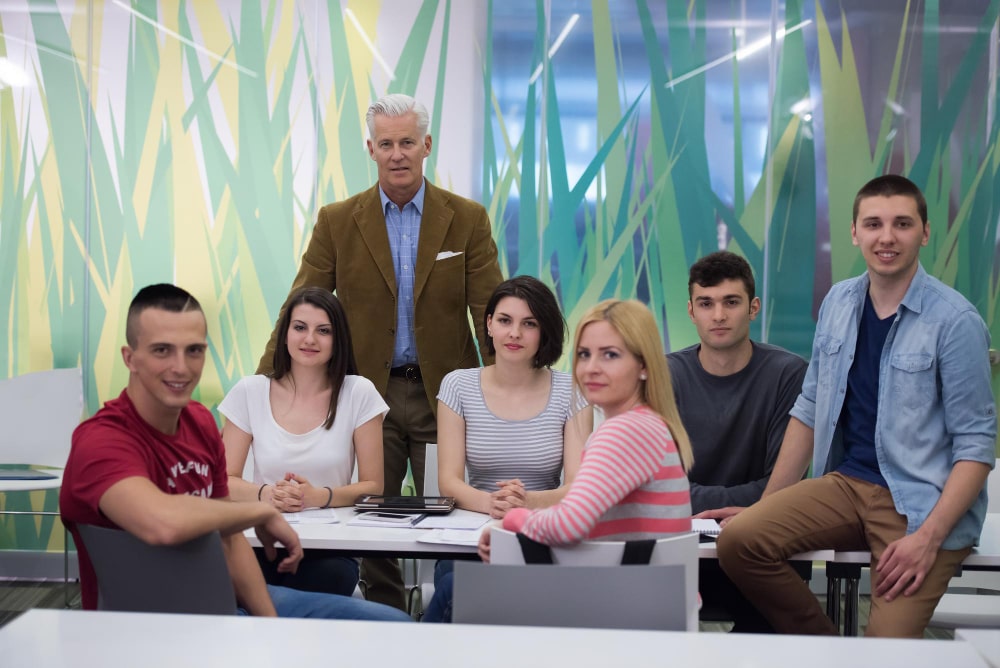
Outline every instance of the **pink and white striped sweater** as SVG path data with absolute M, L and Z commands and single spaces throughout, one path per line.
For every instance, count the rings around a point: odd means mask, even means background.
M 659 538 L 666 535 L 691 531 L 691 511 L 689 486 L 676 446 L 666 425 L 660 416 L 646 406 L 638 407 L 607 420 L 591 435 L 585 448 L 578 474 L 561 502 L 548 508 L 532 511 L 522 508 L 510 510 L 502 520 L 505 529 L 522 533 L 535 540 L 548 545 L 572 544 L 587 539 L 620 540 Z

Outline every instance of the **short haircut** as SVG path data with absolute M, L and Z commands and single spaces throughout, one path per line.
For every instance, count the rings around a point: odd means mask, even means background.
M 390 94 L 382 97 L 369 106 L 366 115 L 366 121 L 370 139 L 375 140 L 375 116 L 380 115 L 391 117 L 400 117 L 415 112 L 417 119 L 417 128 L 421 137 L 426 137 L 429 126 L 429 115 L 425 106 L 414 98 L 404 94 Z
M 717 251 L 701 258 L 692 265 L 689 272 L 689 299 L 693 294 L 693 286 L 696 284 L 702 287 L 714 287 L 726 280 L 739 280 L 743 282 L 750 301 L 755 298 L 755 280 L 750 265 L 743 257 L 728 251 Z
M 333 346 L 330 359 L 327 364 L 327 375 L 332 390 L 328 414 L 323 428 L 329 429 L 333 424 L 340 392 L 347 374 L 358 375 L 350 331 L 348 326 L 346 314 L 339 300 L 328 290 L 317 287 L 303 287 L 293 292 L 286 301 L 277 327 L 278 335 L 273 355 L 271 378 L 276 380 L 288 375 L 294 384 L 294 378 L 291 374 L 292 362 L 287 344 L 288 332 L 292 322 L 294 308 L 305 303 L 325 312 L 330 319 L 333 335 Z
M 128 346 L 134 349 L 138 342 L 139 317 L 143 311 L 152 308 L 178 313 L 193 311 L 202 312 L 201 305 L 190 293 L 172 284 L 161 283 L 147 286 L 139 290 L 131 302 L 127 315 L 126 328 L 126 339 Z
M 862 200 L 871 197 L 907 196 L 914 200 L 922 223 L 927 224 L 927 206 L 925 198 L 919 187 L 914 183 L 904 176 L 893 174 L 878 176 L 866 183 L 858 192 L 854 201 L 852 222 L 856 224 L 859 213 L 860 204 Z
M 504 281 L 495 289 L 486 306 L 484 320 L 484 326 L 488 327 L 489 319 L 493 316 L 500 301 L 508 296 L 523 300 L 539 325 L 540 337 L 539 347 L 533 362 L 535 368 L 549 367 L 561 358 L 563 350 L 566 326 L 556 298 L 551 289 L 534 277 L 521 275 Z M 487 346 L 490 354 L 495 356 L 496 352 L 492 337 L 487 337 Z

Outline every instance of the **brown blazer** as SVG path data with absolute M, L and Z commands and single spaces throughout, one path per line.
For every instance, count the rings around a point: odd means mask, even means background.
M 502 280 L 488 216 L 482 205 L 426 183 L 414 280 L 414 334 L 423 381 L 430 405 L 436 411 L 438 390 L 444 375 L 456 369 L 479 366 L 476 339 L 484 361 L 492 363 L 485 344 L 484 309 L 495 288 Z M 395 339 L 397 287 L 385 220 L 377 185 L 358 195 L 322 207 L 290 292 L 304 286 L 319 286 L 334 291 L 346 310 L 360 375 L 369 378 L 384 396 L 387 387 Z M 277 330 L 273 332 L 257 372 L 270 373 Z M 469 327 L 469 312 L 475 324 L 475 341 Z M 439 253 L 458 253 L 438 260 Z

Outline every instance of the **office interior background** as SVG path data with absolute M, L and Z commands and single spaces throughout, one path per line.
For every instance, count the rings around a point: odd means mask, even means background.
M 364 113 L 370 101 L 390 91 L 412 94 L 430 109 L 433 148 L 424 172 L 435 183 L 483 203 L 489 211 L 505 275 L 532 274 L 553 285 L 572 328 L 584 310 L 604 297 L 638 298 L 653 308 L 669 351 L 698 341 L 686 312 L 688 266 L 705 253 L 726 248 L 748 257 L 765 307 L 750 334 L 808 357 L 819 303 L 831 284 L 865 270 L 850 238 L 851 210 L 856 189 L 881 172 L 905 173 L 926 192 L 932 235 L 920 258 L 926 269 L 973 301 L 997 341 L 1000 336 L 997 221 L 1000 214 L 1000 123 L 997 118 L 998 0 L 783 0 L 295 0 L 261 2 L 178 0 L 4 0 L 0 2 L 0 312 L 6 325 L 0 348 L 0 378 L 56 367 L 81 366 L 88 414 L 121 391 L 128 377 L 120 358 L 126 308 L 136 290 L 152 282 L 175 282 L 198 296 L 208 319 L 210 353 L 196 398 L 213 408 L 240 377 L 253 373 L 298 265 L 319 207 L 374 185 L 377 170 L 365 147 Z M 0 550 L 62 551 L 64 532 L 53 518 L 1 516 Z M 57 509 L 57 492 L 6 494 L 3 508 Z

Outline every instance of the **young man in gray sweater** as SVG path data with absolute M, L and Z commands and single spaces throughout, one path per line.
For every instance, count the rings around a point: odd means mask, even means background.
M 779 347 L 752 341 L 749 336 L 750 324 L 761 310 L 751 269 L 745 258 L 724 250 L 701 258 L 690 268 L 688 313 L 697 329 L 701 343 L 667 355 L 681 419 L 691 439 L 695 462 L 690 474 L 692 510 L 695 514 L 731 506 L 750 506 L 759 499 L 767 483 L 779 451 L 791 408 L 800 390 L 807 364 L 803 359 Z M 700 561 L 699 583 L 705 611 L 722 609 L 734 622 L 734 632 L 771 632 L 771 627 L 711 559 Z

